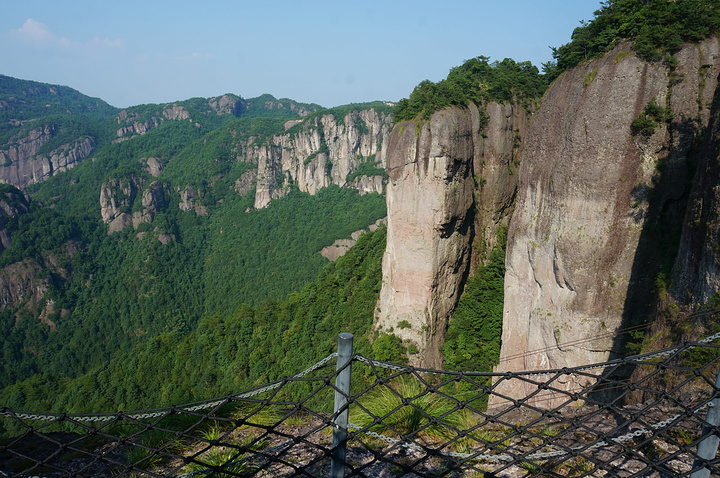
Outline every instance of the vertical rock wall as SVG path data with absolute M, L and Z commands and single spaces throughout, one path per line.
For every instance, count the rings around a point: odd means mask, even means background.
M 441 368 L 442 360 L 439 347 L 443 341 L 449 318 L 456 305 L 472 263 L 481 262 L 480 251 L 494 244 L 498 226 L 508 222 L 513 202 L 517 167 L 514 155 L 515 135 L 523 134 L 527 129 L 528 113 L 518 106 L 491 103 L 485 107 L 490 120 L 487 125 L 481 125 L 481 115 L 476 106 L 471 104 L 466 109 L 450 108 L 437 112 L 427 121 L 421 123 L 405 122 L 396 125 L 388 143 L 387 169 L 389 177 L 387 189 L 388 223 L 387 246 L 383 261 L 383 279 L 376 329 L 399 335 L 406 344 L 415 345 L 421 353 L 410 357 L 418 365 Z M 473 253 L 478 260 L 470 260 Z
M 21 189 L 25 189 L 28 185 L 43 182 L 55 173 L 71 169 L 81 161 L 91 155 L 95 150 L 96 144 L 94 138 L 87 136 L 79 137 L 73 141 L 57 148 L 46 155 L 37 155 L 40 148 L 57 134 L 57 129 L 50 126 L 44 126 L 31 130 L 24 135 L 16 136 L 0 150 L 0 182 L 11 184 Z
M 383 261 L 383 283 L 380 299 L 380 315 L 376 327 L 388 330 L 392 328 L 395 334 L 417 346 L 421 353 L 420 362 L 431 367 L 439 367 L 442 362 L 438 347 L 443 339 L 448 316 L 458 299 L 459 287 L 467 267 L 471 237 L 471 222 L 470 209 L 473 203 L 472 165 L 473 155 L 473 124 L 469 114 L 456 108 L 436 112 L 428 121 L 421 124 L 406 122 L 397 124 L 390 139 L 387 169 L 390 178 L 387 189 L 388 221 L 387 246 Z
M 644 226 L 651 218 L 656 225 L 686 193 L 688 153 L 694 135 L 708 121 L 704 106 L 716 84 L 716 72 L 711 79 L 699 73 L 704 69 L 718 70 L 718 39 L 711 39 L 698 46 L 688 45 L 677 56 L 679 63 L 674 74 L 661 63 L 649 64 L 636 57 L 625 44 L 603 57 L 564 73 L 545 94 L 540 110 L 527 135 L 519 177 L 517 205 L 510 225 L 506 262 L 504 321 L 499 371 L 550 369 L 604 361 L 622 347 L 622 328 L 635 322 L 649 310 L 659 250 L 649 250 L 653 240 Z M 662 122 L 651 135 L 633 134 L 631 125 L 652 98 L 661 106 L 669 105 L 675 115 L 669 127 Z M 511 397 L 523 397 L 536 389 L 520 383 L 505 382 L 497 391 Z M 578 377 L 556 385 L 571 390 L 584 382 Z M 553 396 L 549 392 L 537 397 L 543 406 L 553 406 Z
M 373 109 L 350 112 L 343 118 L 336 118 L 332 115 L 317 117 L 302 123 L 298 131 L 276 136 L 267 141 L 247 145 L 242 154 L 244 161 L 258 163 L 255 203 L 254 207 L 259 209 L 267 206 L 270 201 L 287 193 L 290 184 L 295 184 L 301 191 L 314 194 L 319 190 L 332 184 L 344 187 L 349 174 L 357 170 L 361 163 L 373 156 L 378 168 L 385 168 L 386 146 L 391 126 L 391 120 L 389 116 L 379 114 Z M 362 178 L 353 185 L 364 192 L 383 192 L 383 183 Z
M 698 51 L 703 53 L 703 58 L 710 57 L 714 62 L 700 64 L 696 74 L 703 88 L 697 92 L 699 103 L 703 107 L 698 113 L 698 122 L 702 123 L 705 118 L 709 117 L 709 125 L 698 152 L 698 163 L 681 238 L 678 257 L 673 272 L 671 292 L 673 298 L 683 305 L 693 307 L 706 305 L 720 292 L 720 251 L 717 246 L 720 242 L 720 197 L 720 91 L 717 87 L 718 67 L 717 59 L 720 54 L 720 45 L 716 42 L 704 44 Z M 711 104 L 708 97 L 714 89 L 715 95 Z

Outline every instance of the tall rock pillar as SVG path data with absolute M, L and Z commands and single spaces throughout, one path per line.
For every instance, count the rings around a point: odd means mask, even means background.
M 392 331 L 407 343 L 417 346 L 419 353 L 410 357 L 414 363 L 428 367 L 441 368 L 442 362 L 439 347 L 443 340 L 448 317 L 455 306 L 467 271 L 472 231 L 473 182 L 472 173 L 473 151 L 473 131 L 477 131 L 478 118 L 476 109 L 449 108 L 433 114 L 429 120 L 421 123 L 403 122 L 396 125 L 390 137 L 387 156 L 387 170 L 389 177 L 387 189 L 388 225 L 387 246 L 383 261 L 383 278 L 380 296 L 380 310 L 376 325 L 379 330 Z

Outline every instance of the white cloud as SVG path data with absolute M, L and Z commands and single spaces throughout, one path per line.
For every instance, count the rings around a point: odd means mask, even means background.
M 20 39 L 28 42 L 39 43 L 48 43 L 56 41 L 55 35 L 49 30 L 47 26 L 30 18 L 28 18 L 20 29 L 12 31 L 15 36 Z
M 24 43 L 28 43 L 36 46 L 56 48 L 68 51 L 75 51 L 83 53 L 89 53 L 107 49 L 118 48 L 124 48 L 124 42 L 120 39 L 112 40 L 108 38 L 104 38 L 96 37 L 89 41 L 83 42 L 71 40 L 65 37 L 59 38 L 48 28 L 48 26 L 29 17 L 20 29 L 10 31 L 12 37 Z

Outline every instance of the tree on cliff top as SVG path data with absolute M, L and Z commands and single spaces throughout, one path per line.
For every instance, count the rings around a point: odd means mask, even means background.
M 394 112 L 395 121 L 411 120 L 420 115 L 424 119 L 428 119 L 433 112 L 452 105 L 462 107 L 466 106 L 469 102 L 480 104 L 490 101 L 506 102 L 515 101 L 524 101 L 541 96 L 545 91 L 547 84 L 537 68 L 528 61 L 518 63 L 511 59 L 505 59 L 500 62 L 488 63 L 489 57 L 480 56 L 466 61 L 463 65 L 451 69 L 446 79 L 436 83 L 426 80 L 422 82 L 414 89 L 409 98 L 400 100 Z
M 648 61 L 656 61 L 662 59 L 665 54 L 672 53 L 686 42 L 697 42 L 720 31 L 720 0 L 607 0 L 601 4 L 602 8 L 594 12 L 595 18 L 589 22 L 584 22 L 574 30 L 569 43 L 552 49 L 555 62 L 543 65 L 548 76 L 554 79 L 561 73 L 587 60 L 601 56 L 624 40 L 633 39 L 633 48 L 640 57 Z

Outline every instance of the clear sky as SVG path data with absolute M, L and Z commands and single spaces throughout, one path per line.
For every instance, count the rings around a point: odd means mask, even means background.
M 451 68 L 482 54 L 493 61 L 509 58 L 538 65 L 551 60 L 551 47 L 566 43 L 581 20 L 591 20 L 601 0 L 256 0 L 190 0 L 0 0 L 0 74 L 48 83 L 66 85 L 118 107 L 149 103 L 157 103 L 234 93 L 249 99 L 265 93 L 328 107 L 375 100 L 395 101 L 408 96 L 421 80 L 440 81 Z

